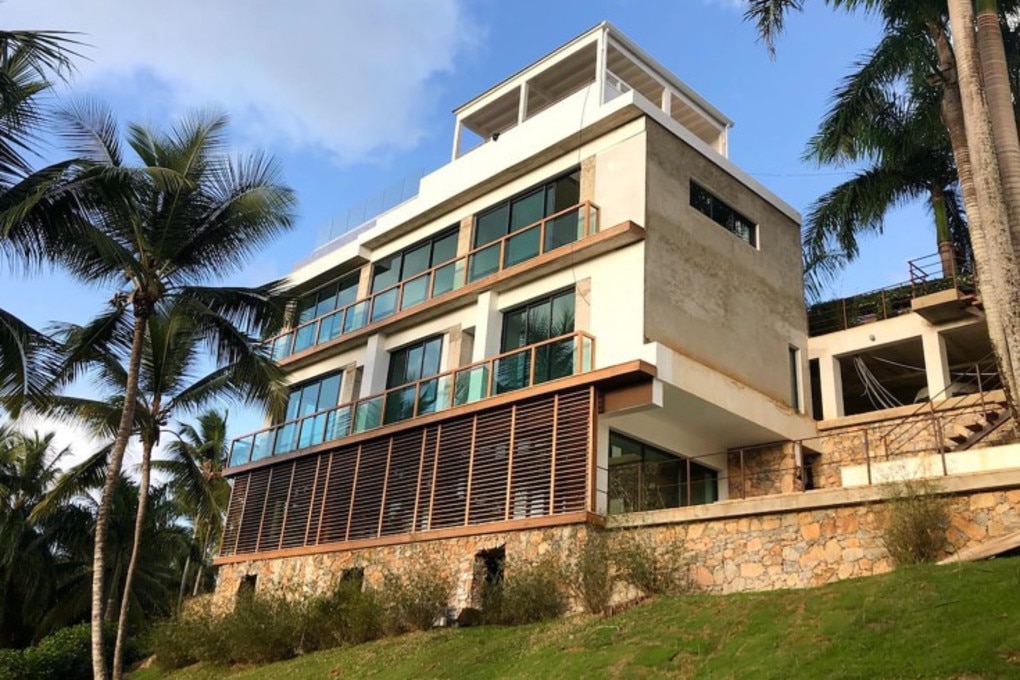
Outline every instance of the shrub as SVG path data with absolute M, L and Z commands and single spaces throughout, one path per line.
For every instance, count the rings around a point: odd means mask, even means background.
M 0 680 L 26 680 L 26 672 L 24 656 L 22 651 L 14 649 L 0 648 Z
M 27 680 L 90 680 L 92 676 L 91 647 L 91 628 L 87 622 L 78 625 L 61 629 L 40 641 L 38 645 L 22 651 L 22 679 Z M 108 652 L 112 652 L 113 637 L 110 630 L 105 631 Z
M 619 534 L 613 546 L 613 559 L 621 579 L 632 585 L 647 595 L 685 592 L 690 589 L 685 574 L 685 564 L 677 544 L 661 553 L 649 542 L 631 533 Z
M 222 617 L 213 616 L 207 611 L 194 611 L 184 615 L 178 615 L 155 624 L 149 632 L 148 643 L 150 652 L 157 656 L 160 666 L 165 670 L 172 670 L 185 667 L 201 660 L 209 660 L 216 661 L 222 659 L 224 641 L 222 631 L 218 625 Z
M 305 652 L 352 644 L 357 644 L 380 638 L 384 633 L 384 611 L 378 595 L 373 589 L 362 589 L 362 583 L 353 581 L 339 581 L 326 595 L 312 599 L 308 604 L 305 616 L 301 648 Z
M 303 605 L 276 594 L 239 598 L 233 612 L 214 622 L 222 633 L 221 662 L 252 664 L 264 664 L 296 657 L 303 627 Z M 216 661 L 216 658 L 203 658 L 204 661 Z
M 425 560 L 414 567 L 404 570 L 399 574 L 390 572 L 385 576 L 382 597 L 386 613 L 385 629 L 389 632 L 397 634 L 417 630 L 429 630 L 444 615 L 453 590 L 453 581 L 435 560 Z
M 525 624 L 562 616 L 567 610 L 567 598 L 562 586 L 565 580 L 563 571 L 556 559 L 546 558 L 533 563 L 520 565 L 507 572 L 502 580 L 486 584 L 482 597 L 484 622 L 488 624 L 511 625 Z
M 611 571 L 611 561 L 609 545 L 603 532 L 595 529 L 591 529 L 574 565 L 571 574 L 571 585 L 576 596 L 581 602 L 588 613 L 597 614 L 604 612 L 610 603 L 614 583 Z
M 939 494 L 939 486 L 929 481 L 908 481 L 893 487 L 887 504 L 885 522 L 882 533 L 882 541 L 896 565 L 914 564 L 934 561 L 946 546 L 950 518 L 948 499 Z

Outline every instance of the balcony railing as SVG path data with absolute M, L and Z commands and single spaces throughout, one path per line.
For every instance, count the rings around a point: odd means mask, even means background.
M 910 281 L 840 299 L 825 301 L 808 307 L 809 335 L 813 337 L 847 329 L 911 312 L 913 299 L 944 290 L 956 289 L 968 294 L 975 292 L 974 280 L 971 274 L 957 270 L 955 264 L 947 271 L 937 253 L 909 261 Z
M 268 340 L 275 361 L 347 334 L 475 282 L 556 249 L 598 233 L 599 208 L 591 202 L 583 202 L 516 231 L 498 240 L 475 249 L 465 255 L 446 262 L 365 298 L 301 324 L 292 330 Z
M 230 463 L 232 467 L 337 440 L 398 422 L 468 404 L 487 398 L 592 370 L 594 364 L 595 338 L 586 332 L 577 331 L 493 357 L 489 359 L 390 389 L 383 393 L 315 413 L 235 439 L 231 448 Z

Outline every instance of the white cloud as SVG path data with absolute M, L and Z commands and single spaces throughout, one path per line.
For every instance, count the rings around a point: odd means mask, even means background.
M 169 107 L 176 113 L 211 104 L 230 112 L 240 133 L 263 147 L 322 148 L 343 162 L 352 162 L 374 152 L 411 148 L 418 140 L 436 94 L 433 84 L 435 75 L 452 70 L 457 56 L 470 46 L 477 31 L 458 0 L 177 0 L 168 3 L 145 0 L 7 0 L 0 7 L 5 27 L 60 29 L 82 32 L 91 46 L 84 51 L 91 60 L 79 60 L 75 86 L 133 99 L 157 117 Z
M 746 0 L 700 0 L 703 4 L 721 7 L 727 9 L 743 11 L 746 7 Z

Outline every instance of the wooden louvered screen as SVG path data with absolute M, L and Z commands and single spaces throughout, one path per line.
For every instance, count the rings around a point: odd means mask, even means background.
M 227 511 L 221 555 L 228 556 L 329 544 L 585 511 L 589 503 L 595 389 L 584 388 L 499 407 L 316 454 L 236 475 Z

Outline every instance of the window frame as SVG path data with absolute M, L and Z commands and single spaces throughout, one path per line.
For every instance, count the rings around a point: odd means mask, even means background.
M 755 250 L 760 250 L 759 224 L 734 208 L 730 204 L 708 189 L 702 183 L 690 178 L 689 185 L 689 207 L 722 227 Z M 695 199 L 695 194 L 701 192 L 711 205 L 707 210 L 702 208 Z M 748 226 L 748 233 L 746 238 L 738 230 L 736 225 L 741 222 Z M 732 218 L 734 224 L 729 224 L 727 218 Z
M 492 205 L 476 214 L 473 225 L 471 242 L 473 251 L 482 248 L 556 213 L 556 210 L 549 211 L 549 189 L 558 182 L 572 175 L 577 174 L 578 198 L 580 202 L 581 174 L 581 166 L 576 166 L 555 176 L 550 179 L 522 190 L 507 198 Z M 513 208 L 515 202 L 528 197 L 540 191 L 542 192 L 542 216 L 537 220 L 514 227 Z M 501 235 L 482 243 L 478 242 L 479 222 L 486 217 L 491 214 L 503 209 L 507 210 Z
M 719 501 L 719 488 L 720 470 L 697 461 L 692 457 L 676 453 L 614 429 L 610 429 L 607 468 L 610 480 L 607 495 L 607 505 L 612 499 L 612 470 L 628 467 L 636 468 L 638 497 L 634 500 L 636 507 L 619 512 L 638 512 L 659 509 L 667 509 L 711 504 Z M 649 507 L 644 497 L 646 465 L 665 462 L 674 463 L 678 465 L 676 500 L 678 504 L 655 508 Z M 615 439 L 623 441 L 632 447 L 638 447 L 640 460 L 614 465 L 612 453 Z M 706 493 L 704 497 L 712 499 L 701 502 L 696 502 L 692 493 L 690 494 L 691 502 L 688 506 L 688 490 L 695 483 L 704 483 L 706 472 L 712 483 L 711 493 Z M 649 460 L 649 452 L 659 456 L 660 460 Z M 697 468 L 698 474 L 698 482 L 692 482 Z M 673 460 L 662 460 L 663 456 Z
M 457 238 L 459 234 L 459 224 L 455 224 L 440 231 L 435 234 L 422 239 L 385 257 L 371 263 L 371 272 L 369 284 L 369 294 L 374 296 L 380 292 L 390 289 L 409 279 L 416 277 L 429 270 L 456 259 L 458 255 L 457 250 Z M 406 261 L 407 255 L 427 245 L 429 249 L 429 264 L 426 268 L 409 275 L 406 274 Z M 380 263 L 392 261 L 396 258 L 400 258 L 396 281 L 377 288 L 376 283 L 379 274 L 377 270 Z M 455 237 L 453 254 L 450 258 L 439 261 L 435 261 L 437 243 L 451 236 Z

